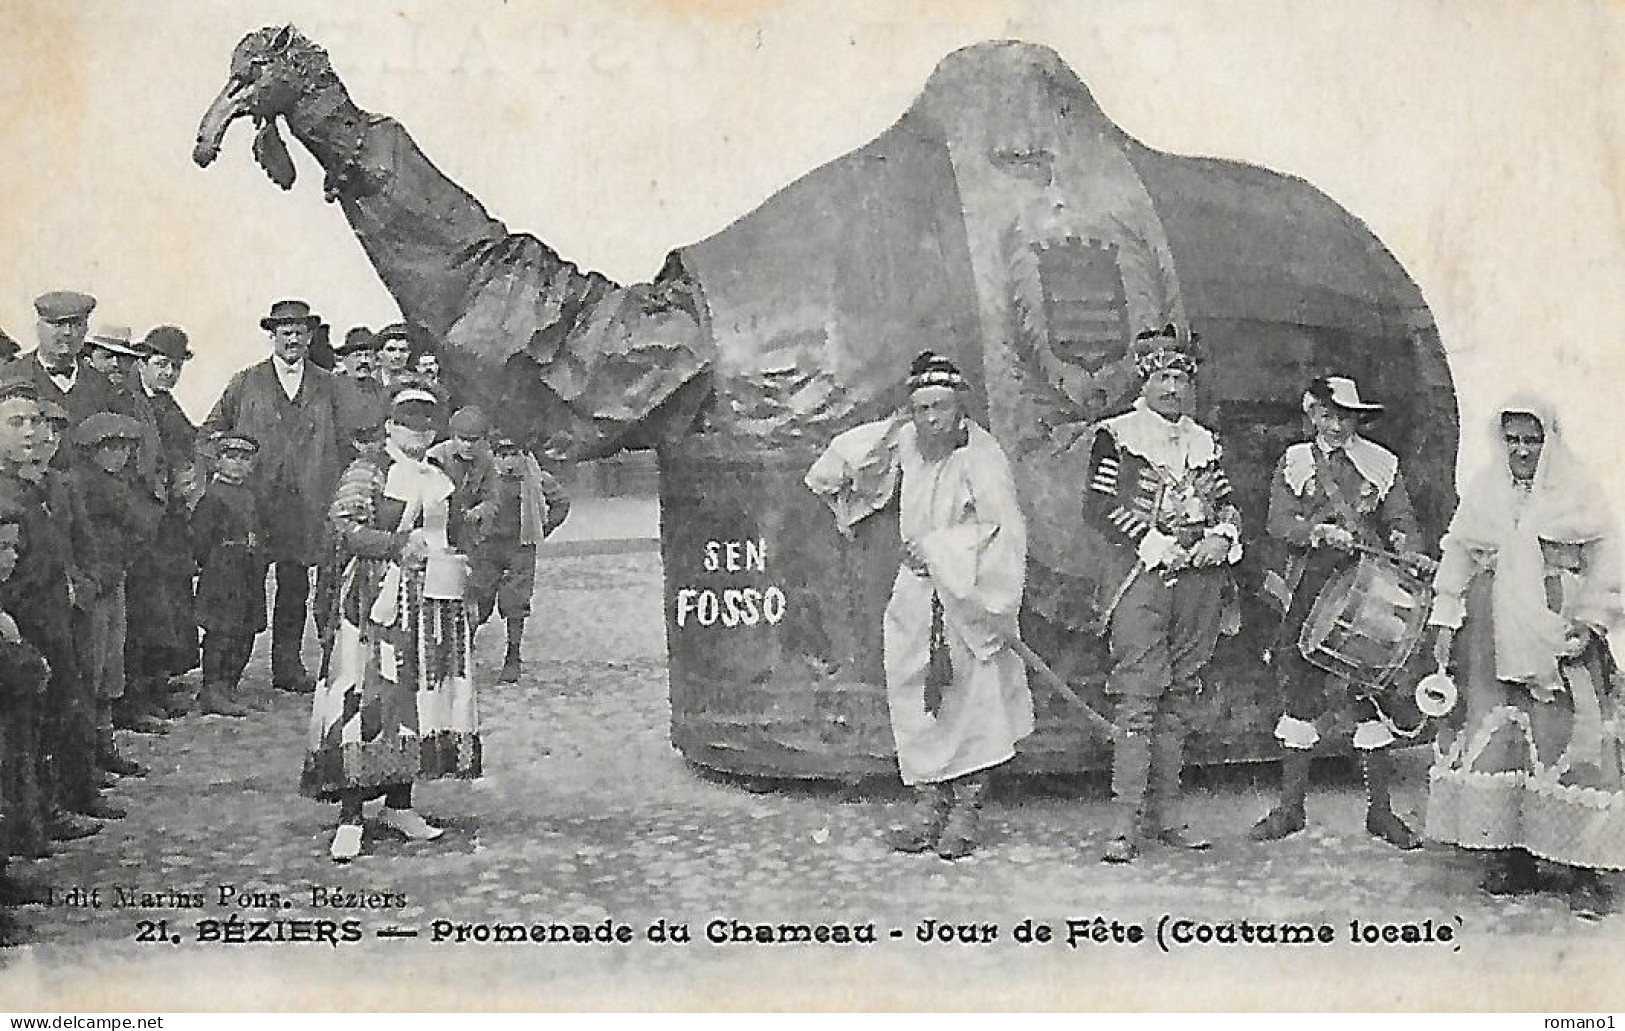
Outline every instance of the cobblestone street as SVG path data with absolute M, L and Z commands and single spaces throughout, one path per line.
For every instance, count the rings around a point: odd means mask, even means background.
M 38 945 L 9 954 L 6 978 L 33 998 L 71 997 L 92 976 L 137 998 L 168 999 L 201 976 L 230 978 L 242 993 L 193 1005 L 297 1005 L 283 975 L 298 972 L 306 991 L 362 964 L 446 997 L 477 998 L 488 980 L 580 1006 L 632 1005 L 607 991 L 639 985 L 639 1000 L 722 1004 L 721 989 L 737 1004 L 842 1004 L 830 991 L 920 999 L 903 985 L 941 991 L 985 978 L 1019 987 L 1027 1006 L 1077 989 L 1084 973 L 1126 969 L 1237 993 L 1262 969 L 1286 975 L 1286 948 L 1157 953 L 1154 945 L 1017 945 L 1010 935 L 1025 917 L 1056 926 L 1097 916 L 1153 928 L 1163 913 L 1200 921 L 1327 921 L 1345 943 L 1350 919 L 1454 926 L 1461 953 L 1442 945 L 1336 950 L 1374 971 L 1383 963 L 1438 963 L 1459 977 L 1500 957 L 1528 974 L 1619 943 L 1622 920 L 1581 925 L 1552 897 L 1493 901 L 1475 891 L 1475 865 L 1443 849 L 1397 853 L 1363 834 L 1359 785 L 1345 782 L 1316 790 L 1309 831 L 1270 847 L 1239 839 L 1266 802 L 1246 771 L 1205 779 L 1189 801 L 1196 829 L 1222 840 L 1206 855 L 1153 850 L 1130 868 L 1099 864 L 1108 818 L 1104 783 L 1087 780 L 1074 796 L 1051 785 L 1001 784 L 986 814 L 988 848 L 960 864 L 888 853 L 880 838 L 901 807 L 900 792 L 853 799 L 830 786 L 760 792 L 691 770 L 669 744 L 659 560 L 651 550 L 545 558 L 519 685 L 492 685 L 501 642 L 495 621 L 478 638 L 487 777 L 476 783 L 438 782 L 418 788 L 419 808 L 451 829 L 438 843 L 406 843 L 369 820 L 364 856 L 342 868 L 325 854 L 335 811 L 296 795 L 308 700 L 286 695 L 250 719 L 189 716 L 163 737 L 123 737 L 122 747 L 153 772 L 110 793 L 132 815 L 29 871 L 59 890 L 100 887 L 102 906 L 34 907 L 20 911 Z M 434 923 L 603 924 L 629 924 L 637 940 L 630 945 L 437 945 L 428 940 Z M 194 941 L 198 919 L 360 919 L 365 938 L 356 944 L 222 945 Z M 708 921 L 876 925 L 878 945 L 729 946 L 706 941 Z M 203 909 L 113 909 L 112 887 L 204 893 Z M 317 886 L 405 895 L 406 907 L 366 911 L 313 908 Z M 991 945 L 921 944 L 914 933 L 923 920 L 998 926 Z M 642 938 L 657 919 L 688 924 L 693 944 L 650 945 Z M 1421 754 L 1412 759 L 1400 809 L 1418 820 L 1425 778 Z M 274 909 L 218 906 L 222 884 L 245 896 L 276 894 Z M 137 943 L 137 920 L 164 920 L 175 945 Z M 1395 980 L 1368 1005 L 1424 998 Z M 414 942 L 374 937 L 391 923 L 423 932 Z M 263 639 L 249 678 L 266 678 Z M 867 954 L 860 974 L 848 957 Z

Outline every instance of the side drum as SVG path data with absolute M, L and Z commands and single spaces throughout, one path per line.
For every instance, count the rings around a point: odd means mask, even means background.
M 1423 635 L 1431 603 L 1431 587 L 1384 554 L 1363 554 L 1355 565 L 1343 569 L 1325 585 L 1303 627 L 1298 644 L 1307 662 L 1374 694 L 1386 691 L 1413 655 Z

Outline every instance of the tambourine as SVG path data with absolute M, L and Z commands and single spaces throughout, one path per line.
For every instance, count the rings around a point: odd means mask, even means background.
M 1442 668 L 1422 678 L 1415 687 L 1415 701 L 1418 708 L 1424 715 L 1433 718 L 1440 718 L 1451 712 L 1457 704 L 1459 694 L 1456 684 Z

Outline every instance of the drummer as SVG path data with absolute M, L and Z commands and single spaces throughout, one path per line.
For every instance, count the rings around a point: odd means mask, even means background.
M 1315 439 L 1289 446 L 1273 473 L 1266 530 L 1279 555 L 1264 579 L 1264 593 L 1283 613 L 1270 661 L 1283 693 L 1283 710 L 1274 732 L 1284 750 L 1281 795 L 1275 806 L 1252 827 L 1248 837 L 1259 841 L 1278 840 L 1303 829 L 1311 754 L 1322 738 L 1318 725 L 1348 704 L 1356 721 L 1352 743 L 1360 758 L 1368 795 L 1366 831 L 1400 849 L 1419 848 L 1419 837 L 1392 811 L 1389 788 L 1393 764 L 1388 749 L 1397 740 L 1391 723 L 1371 698 L 1350 694 L 1346 683 L 1311 666 L 1298 646 L 1299 635 L 1317 600 L 1335 573 L 1355 561 L 1357 548 L 1398 552 L 1409 566 L 1424 568 L 1428 559 L 1412 551 L 1419 532 L 1396 455 L 1359 434 L 1361 423 L 1383 410 L 1381 405 L 1362 400 L 1355 380 L 1341 376 L 1321 376 L 1312 381 L 1301 400 Z

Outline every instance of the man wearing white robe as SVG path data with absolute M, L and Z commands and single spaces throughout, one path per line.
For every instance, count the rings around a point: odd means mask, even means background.
M 838 515 L 855 511 L 848 496 L 881 456 L 900 475 L 902 558 L 885 616 L 883 643 L 888 705 L 901 778 L 916 793 L 916 812 L 891 842 L 899 852 L 935 851 L 945 859 L 958 859 L 976 850 L 978 813 L 988 791 L 988 771 L 1012 759 L 1016 743 L 1033 730 L 1033 708 L 1024 665 L 1008 643 L 1015 637 L 1025 580 L 1026 530 L 1008 461 L 992 435 L 964 415 L 964 376 L 947 360 L 926 351 L 911 367 L 909 418 L 860 427 L 840 436 L 807 475 L 808 486 L 828 499 Z M 944 654 L 952 674 L 940 685 L 933 674 Z M 871 498 L 858 511 L 866 514 L 880 508 Z M 894 490 L 898 475 L 880 480 Z

